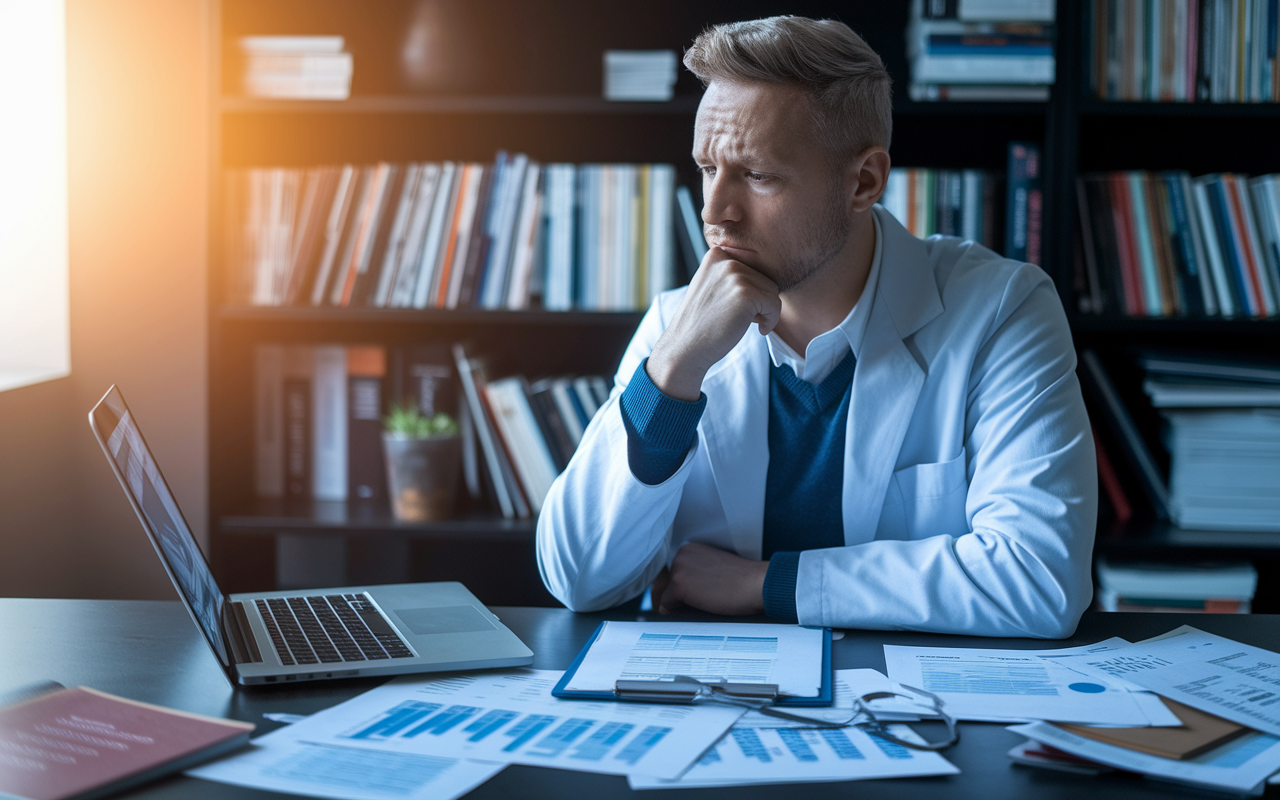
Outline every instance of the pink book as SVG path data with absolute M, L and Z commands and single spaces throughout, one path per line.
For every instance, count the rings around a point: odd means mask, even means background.
M 192 714 L 130 700 L 83 687 L 50 692 L 0 709 L 0 786 L 0 793 L 38 800 L 87 800 L 111 794 L 170 773 L 178 772 L 246 745 L 254 726 L 247 723 Z

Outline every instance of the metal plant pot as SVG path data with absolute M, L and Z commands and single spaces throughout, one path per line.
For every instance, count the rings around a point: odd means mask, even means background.
M 400 434 L 384 432 L 383 438 L 392 511 L 397 520 L 415 522 L 444 519 L 453 515 L 461 461 L 461 438 L 457 436 L 422 439 L 411 438 Z

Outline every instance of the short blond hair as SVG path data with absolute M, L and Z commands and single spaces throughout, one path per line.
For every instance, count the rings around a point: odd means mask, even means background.
M 816 136 L 835 158 L 844 161 L 873 146 L 889 148 L 892 130 L 891 79 L 879 55 L 856 33 L 840 21 L 811 19 L 787 15 L 714 26 L 701 33 L 684 55 L 683 64 L 706 85 L 717 79 L 785 84 L 801 88 L 810 99 Z

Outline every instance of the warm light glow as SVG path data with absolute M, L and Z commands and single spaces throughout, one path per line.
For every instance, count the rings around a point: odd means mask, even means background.
M 66 30 L 64 0 L 0 0 L 0 391 L 65 376 L 70 372 L 69 330 Z

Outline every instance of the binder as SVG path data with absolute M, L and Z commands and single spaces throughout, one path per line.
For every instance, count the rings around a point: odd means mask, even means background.
M 603 630 L 605 623 L 602 622 L 575 658 L 551 692 L 553 696 L 561 699 L 610 700 L 625 702 L 652 702 L 654 701 L 628 697 L 605 691 L 571 691 L 567 689 L 578 669 Z M 822 680 L 819 694 L 814 697 L 784 697 L 775 701 L 774 705 L 785 707 L 823 707 L 832 705 L 834 699 L 833 688 L 833 675 L 831 655 L 832 641 L 832 630 L 826 627 L 823 631 L 821 674 Z M 731 688 L 735 684 L 725 684 Z

